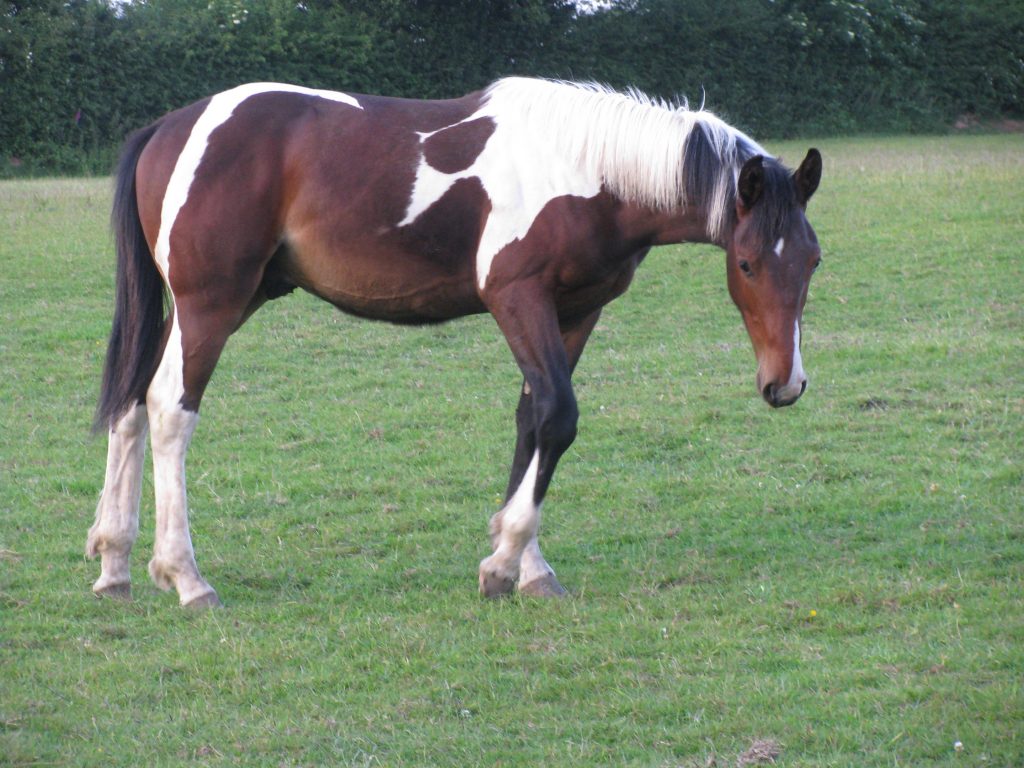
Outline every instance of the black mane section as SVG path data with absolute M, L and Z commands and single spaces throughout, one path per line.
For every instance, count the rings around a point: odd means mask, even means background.
M 764 164 L 764 188 L 760 199 L 753 207 L 753 225 L 764 247 L 772 247 L 788 230 L 792 219 L 800 207 L 792 174 L 775 158 L 766 158 Z
M 751 158 L 764 152 L 741 134 L 736 137 L 734 150 L 723 153 L 723 149 L 716 146 L 713 129 L 703 122 L 698 122 L 686 140 L 682 165 L 683 175 L 684 205 L 696 204 L 705 206 L 709 221 L 722 221 L 722 229 L 717 239 L 721 239 L 735 223 L 736 180 L 739 169 Z M 766 174 L 772 180 L 765 190 L 774 193 L 779 180 L 777 171 L 786 172 L 774 159 L 766 158 L 765 166 Z M 773 221 L 779 219 L 781 211 L 774 209 L 766 214 Z M 767 233 L 771 226 L 766 225 L 763 231 Z M 712 236 L 719 225 L 713 225 Z
M 726 171 L 724 159 L 715 150 L 702 124 L 696 124 L 685 142 L 683 165 L 685 198 L 687 203 L 713 200 L 720 177 Z M 730 178 L 730 199 L 735 195 L 735 186 Z

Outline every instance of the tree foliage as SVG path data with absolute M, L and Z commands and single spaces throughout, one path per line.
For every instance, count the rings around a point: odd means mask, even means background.
M 653 94 L 702 101 L 759 137 L 796 134 L 935 129 L 964 111 L 988 116 L 1024 114 L 1024 4 L 1013 0 L 622 0 L 594 11 L 581 10 L 570 0 L 41 0 L 10 0 L 0 3 L 0 163 L 16 156 L 48 170 L 101 170 L 124 135 L 169 110 L 244 81 L 273 80 L 361 92 L 435 98 L 460 95 L 507 74 L 530 74 L 634 85 Z

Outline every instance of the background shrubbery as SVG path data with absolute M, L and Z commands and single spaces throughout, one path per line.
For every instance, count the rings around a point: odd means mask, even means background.
M 1024 4 L 1016 0 L 865 0 L 627 0 L 584 13 L 568 0 L 138 0 L 19 0 L 0 3 L 0 172 L 105 172 L 124 134 L 169 110 L 243 81 L 274 80 L 355 91 L 419 97 L 448 97 L 474 90 L 503 75 L 518 73 L 629 84 L 661 96 L 685 95 L 707 105 L 757 136 L 936 130 L 965 112 L 985 117 L 1024 115 Z

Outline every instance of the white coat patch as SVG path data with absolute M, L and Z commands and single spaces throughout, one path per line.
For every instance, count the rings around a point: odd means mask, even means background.
M 154 256 L 166 282 L 169 278 L 170 234 L 178 214 L 187 200 L 190 188 L 213 131 L 228 120 L 241 103 L 256 95 L 273 92 L 295 93 L 322 98 L 362 108 L 356 99 L 346 94 L 331 91 L 310 89 L 292 85 L 271 83 L 249 83 L 213 96 L 202 114 L 195 124 L 177 160 L 163 198 L 159 231 Z
M 507 245 L 525 236 L 543 207 L 554 198 L 569 195 L 587 198 L 595 196 L 601 191 L 600 178 L 586 176 L 571 166 L 546 143 L 536 139 L 514 109 L 502 109 L 502 99 L 496 95 L 461 123 L 488 116 L 495 121 L 495 129 L 471 167 L 454 173 L 445 173 L 430 166 L 421 154 L 411 197 L 405 216 L 398 226 L 409 225 L 441 198 L 457 180 L 478 177 L 491 203 L 492 208 L 482 233 L 476 256 L 476 270 L 479 289 L 484 288 L 494 257 Z M 420 133 L 421 143 L 434 133 Z

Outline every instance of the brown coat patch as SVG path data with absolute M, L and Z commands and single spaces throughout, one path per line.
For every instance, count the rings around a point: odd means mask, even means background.
M 468 169 L 483 150 L 488 140 L 495 130 L 495 123 L 491 117 L 482 117 L 446 128 L 432 135 L 423 142 L 424 159 L 430 166 L 443 173 L 452 174 Z

